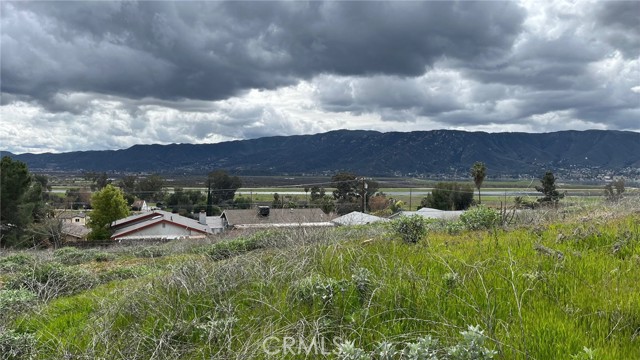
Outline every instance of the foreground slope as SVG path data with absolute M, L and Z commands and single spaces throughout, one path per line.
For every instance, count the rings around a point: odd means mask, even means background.
M 315 358 L 336 358 L 337 349 L 349 347 L 371 356 L 381 342 L 398 351 L 425 344 L 430 337 L 430 350 L 439 358 L 465 358 L 449 354 L 458 346 L 469 348 L 461 333 L 469 334 L 469 325 L 483 335 L 485 349 L 495 351 L 497 359 L 550 359 L 587 358 L 591 352 L 599 359 L 640 359 L 640 207 L 636 199 L 630 211 L 588 205 L 577 212 L 551 211 L 522 213 L 519 226 L 489 231 L 447 231 L 446 223 L 432 223 L 430 234 L 416 245 L 404 244 L 384 227 L 376 226 L 261 232 L 211 244 L 175 242 L 160 246 L 111 249 L 98 260 L 98 255 L 87 250 L 66 250 L 47 258 L 40 253 L 25 255 L 40 258 L 21 271 L 16 267 L 3 277 L 4 292 L 20 283 L 31 291 L 40 289 L 41 299 L 60 273 L 79 284 L 46 303 L 12 302 L 24 306 L 0 325 L 1 339 L 23 356 L 41 358 L 178 359 Z M 50 274 L 37 286 L 28 279 L 40 278 L 29 272 Z M 81 281 L 82 276 L 95 282 Z

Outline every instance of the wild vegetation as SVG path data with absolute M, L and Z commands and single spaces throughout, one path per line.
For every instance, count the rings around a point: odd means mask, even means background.
M 51 251 L 5 251 L 0 259 L 0 352 L 5 359 L 35 358 L 112 359 L 230 359 L 265 358 L 410 359 L 640 359 L 640 205 L 637 198 L 629 197 L 615 201 L 521 210 L 507 223 L 496 210 L 476 208 L 458 222 L 430 221 L 415 225 L 421 229 L 410 241 L 403 241 L 402 231 L 393 226 L 377 225 L 323 229 L 274 230 L 227 235 L 202 241 L 177 241 L 164 244 L 84 250 L 68 248 Z

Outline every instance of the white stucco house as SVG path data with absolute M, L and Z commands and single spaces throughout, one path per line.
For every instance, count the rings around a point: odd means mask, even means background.
M 115 221 L 111 224 L 111 229 L 115 231 L 110 240 L 156 239 L 162 239 L 203 238 L 213 233 L 211 229 L 206 223 L 172 213 L 160 210 L 154 210 Z

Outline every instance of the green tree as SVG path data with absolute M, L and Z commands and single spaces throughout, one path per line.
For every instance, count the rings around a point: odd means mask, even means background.
M 122 190 L 125 194 L 134 194 L 136 189 L 137 177 L 132 175 L 127 175 L 123 177 L 122 177 L 118 183 L 118 185 Z
M 109 238 L 111 234 L 109 227 L 112 222 L 125 217 L 129 215 L 128 205 L 121 190 L 109 184 L 101 190 L 93 194 L 91 201 L 92 209 L 89 225 L 92 231 L 89 235 L 89 239 L 94 240 L 105 240 Z
M 188 214 L 194 212 L 199 212 L 207 208 L 206 207 L 205 196 L 199 190 L 188 190 L 186 191 L 182 188 L 176 186 L 172 194 L 168 195 L 165 200 L 168 207 L 171 208 L 173 213 L 184 213 Z
M 78 209 L 85 209 L 90 207 L 91 195 L 90 189 L 85 187 L 86 188 L 74 188 L 66 190 L 66 208 L 77 210 Z
M 320 187 L 316 185 L 317 186 L 312 186 L 310 189 L 310 201 L 313 203 L 325 197 L 325 191 L 324 187 Z
M 207 180 L 207 213 L 210 217 L 210 209 L 212 209 L 213 205 L 219 205 L 232 202 L 236 192 L 242 185 L 240 178 L 236 176 L 229 176 L 227 172 L 223 170 L 216 170 L 216 171 L 209 173 Z
M 552 204 L 556 207 L 560 199 L 564 198 L 565 194 L 558 191 L 555 184 L 555 176 L 551 171 L 547 171 L 540 180 L 541 182 L 541 186 L 535 186 L 536 190 L 544 195 L 543 198 L 539 198 L 537 201 L 543 204 Z
M 350 173 L 344 172 L 340 172 L 332 177 L 332 185 L 335 189 L 333 192 L 333 196 L 336 201 L 341 202 L 353 202 L 359 195 L 358 182 L 355 175 Z
M 421 207 L 433 208 L 443 210 L 466 210 L 473 202 L 473 190 L 470 185 L 464 184 L 463 185 L 453 182 L 439 182 L 434 188 L 431 193 L 421 201 Z
M 366 211 L 368 206 L 365 206 L 371 196 L 375 195 L 379 188 L 379 183 L 370 179 L 358 179 L 354 174 L 342 172 L 332 176 L 332 185 L 336 190 L 333 191 L 333 196 L 337 203 L 336 210 L 338 214 L 344 214 L 353 211 Z
M 234 199 L 234 207 L 238 209 L 250 209 L 252 204 L 251 198 L 240 196 Z
M 24 236 L 28 226 L 34 222 L 43 218 L 45 214 L 45 206 L 42 195 L 43 191 L 42 183 L 34 180 L 25 163 L 18 161 L 13 161 L 10 157 L 6 156 L 2 158 L 0 168 L 0 246 L 12 246 L 19 245 L 25 242 Z
M 479 200 L 478 198 L 478 203 L 481 204 L 481 187 L 486 176 L 486 165 L 482 162 L 475 162 L 471 169 L 471 175 L 474 181 L 475 185 L 478 190 Z
M 164 178 L 158 174 L 154 174 L 139 180 L 137 186 L 137 196 L 141 199 L 148 201 L 157 201 L 163 198 Z
M 332 197 L 328 195 L 324 195 L 324 196 L 320 198 L 315 200 L 315 204 L 319 206 L 322 211 L 326 214 L 332 213 L 335 209 L 335 205 L 334 201 Z
M 610 183 L 605 185 L 604 190 L 606 200 L 615 202 L 621 199 L 625 190 L 625 181 L 623 178 L 619 178 Z
M 83 175 L 85 179 L 92 182 L 90 186 L 92 191 L 102 190 L 106 185 L 111 184 L 111 180 L 107 176 L 106 172 L 98 173 L 100 172 L 87 172 Z
M 277 192 L 273 194 L 272 208 L 283 208 L 283 200 L 280 199 L 280 196 Z

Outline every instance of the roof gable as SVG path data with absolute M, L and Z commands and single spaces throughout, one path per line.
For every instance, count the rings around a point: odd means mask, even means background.
M 331 221 L 340 225 L 363 225 L 376 222 L 384 222 L 389 221 L 388 219 L 356 211 L 350 213 L 334 219 Z
M 211 234 L 212 232 L 208 225 L 202 224 L 195 220 L 176 214 L 160 210 L 154 210 L 153 212 L 131 216 L 112 223 L 112 227 L 115 231 L 111 238 L 121 237 L 161 223 L 171 224 L 180 228 L 186 229 L 204 234 Z

